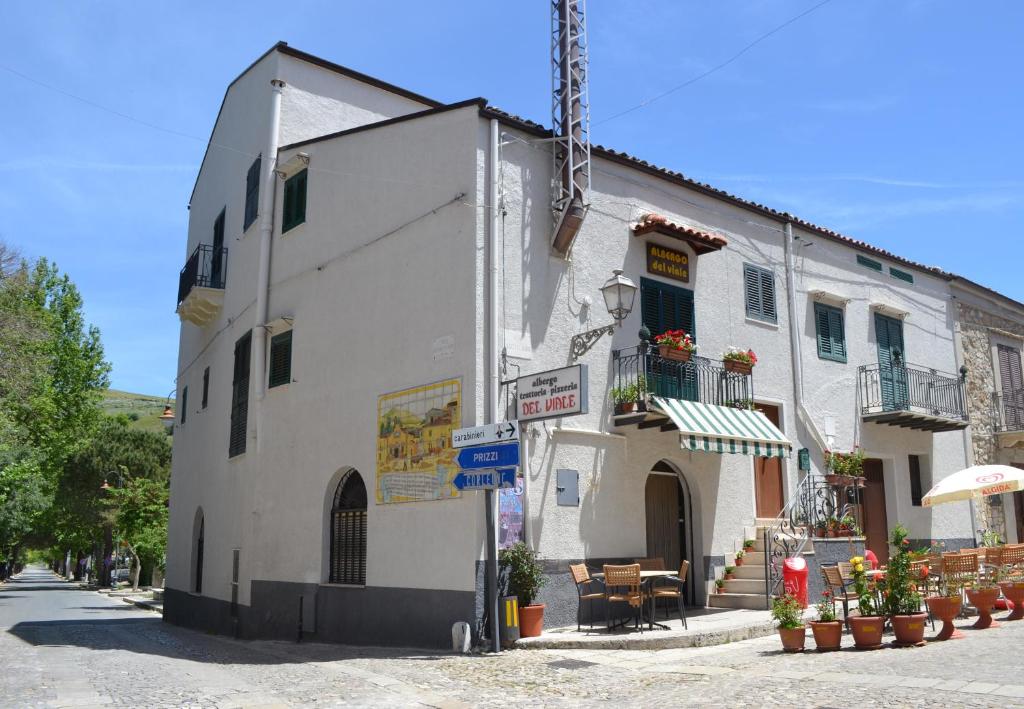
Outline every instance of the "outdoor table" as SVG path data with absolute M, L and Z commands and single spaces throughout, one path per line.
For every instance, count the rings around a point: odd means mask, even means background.
M 655 579 L 675 576 L 679 570 L 641 570 L 640 574 L 642 586 L 648 586 L 648 592 Z M 668 630 L 670 629 L 668 625 L 656 622 L 654 618 L 655 613 L 653 593 L 649 593 L 651 605 L 647 619 L 651 630 L 655 625 L 662 629 Z M 597 572 L 592 574 L 592 578 L 604 578 L 604 572 Z

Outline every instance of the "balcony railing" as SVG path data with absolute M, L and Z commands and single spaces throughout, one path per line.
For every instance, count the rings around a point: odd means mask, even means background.
M 962 378 L 919 366 L 907 364 L 883 366 L 877 364 L 862 366 L 858 369 L 861 411 L 863 417 L 886 423 L 924 429 L 943 430 L 966 427 L 967 422 L 966 397 Z M 914 425 L 915 420 L 922 425 Z
M 1000 433 L 1019 432 L 1024 432 L 1024 389 L 1017 389 L 995 393 L 993 397 L 993 411 L 995 430 Z
M 694 356 L 686 363 L 661 357 L 656 346 L 648 343 L 642 343 L 635 347 L 613 351 L 613 386 L 620 390 L 635 386 L 637 393 L 725 406 L 751 406 L 754 397 L 752 375 L 725 370 L 724 362 Z
M 200 244 L 188 259 L 185 266 L 180 272 L 177 304 L 180 305 L 188 296 L 192 289 L 198 287 L 220 289 L 225 288 L 225 279 L 227 267 L 227 247 L 216 248 L 212 245 Z

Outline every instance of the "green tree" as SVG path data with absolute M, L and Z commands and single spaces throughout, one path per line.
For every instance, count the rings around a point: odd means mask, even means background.
M 133 590 L 138 590 L 140 572 L 143 564 L 160 565 L 166 551 L 168 516 L 168 486 L 166 480 L 157 480 L 146 478 L 133 478 L 126 481 L 123 487 L 111 490 L 113 506 L 113 519 L 118 538 L 126 547 L 132 558 L 131 579 Z

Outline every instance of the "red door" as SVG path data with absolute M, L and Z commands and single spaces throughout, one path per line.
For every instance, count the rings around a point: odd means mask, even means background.
M 876 554 L 880 564 L 885 564 L 889 558 L 888 529 L 886 510 L 886 500 L 882 460 L 868 459 L 864 461 L 864 475 L 866 479 L 866 485 L 862 492 L 862 503 L 863 529 L 866 540 L 865 546 Z
M 757 518 L 768 519 L 777 517 L 784 505 L 782 473 L 782 463 L 780 458 L 774 457 L 755 457 L 754 462 L 756 513 Z M 779 407 L 767 405 L 757 405 L 756 409 L 762 413 L 778 428 L 780 424 Z

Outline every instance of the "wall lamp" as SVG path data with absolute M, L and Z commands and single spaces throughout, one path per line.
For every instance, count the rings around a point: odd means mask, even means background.
M 605 334 L 611 335 L 617 326 L 621 327 L 622 321 L 629 315 L 633 308 L 636 294 L 638 288 L 632 280 L 624 276 L 622 270 L 615 269 L 612 276 L 600 289 L 604 299 L 607 310 L 615 322 L 611 324 L 604 326 L 573 336 L 570 343 L 570 353 L 572 361 L 576 361 L 593 347 L 596 342 Z

